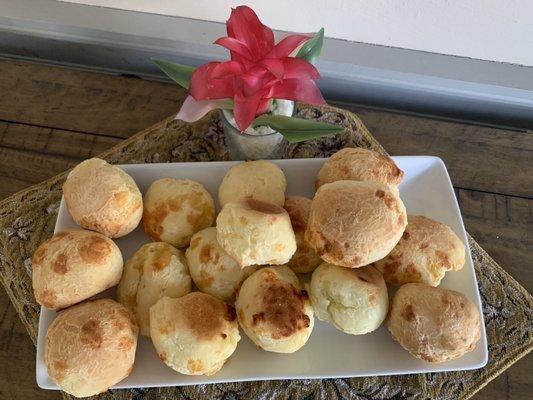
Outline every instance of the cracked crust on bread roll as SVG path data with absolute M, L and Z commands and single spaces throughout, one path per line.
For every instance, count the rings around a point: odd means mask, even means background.
M 116 285 L 120 280 L 123 268 L 123 259 L 119 248 L 111 239 L 97 232 L 79 229 L 57 232 L 49 239 L 40 245 L 34 253 L 32 261 L 32 283 L 35 297 L 38 303 L 45 307 L 56 310 L 68 307 Z
M 446 272 L 451 270 L 456 271 L 461 269 L 465 262 L 465 245 L 453 231 L 448 226 L 423 216 L 413 215 L 408 215 L 408 224 L 400 240 L 394 249 L 384 258 L 375 262 L 374 265 L 383 273 L 386 282 L 400 285 L 413 282 L 425 283 L 431 286 L 438 286 L 443 278 Z
M 324 163 L 317 176 L 316 183 L 316 188 L 328 183 L 341 180 L 370 181 L 377 181 L 395 187 L 399 185 L 403 179 L 404 174 L 390 157 L 377 152 L 361 148 L 344 148 L 335 153 Z
M 132 371 L 136 352 L 138 329 L 130 312 L 120 304 L 110 299 L 102 299 L 93 301 L 87 301 L 69 308 L 59 314 L 49 327 L 46 334 L 44 348 L 44 361 L 47 367 L 49 377 L 58 385 L 60 389 L 76 397 L 85 397 L 102 393 L 128 376 Z
M 287 263 L 296 251 L 296 241 L 288 213 L 281 207 L 254 199 L 248 198 L 235 203 L 227 203 L 218 215 L 216 224 L 217 234 L 217 239 L 221 246 L 242 268 L 252 265 L 278 265 Z
M 276 165 L 270 161 L 260 160 L 255 161 L 247 161 L 231 167 L 224 177 L 219 189 L 218 196 L 221 207 L 230 202 L 237 202 L 244 199 L 249 198 L 273 204 L 282 207 L 284 203 L 285 199 L 286 180 L 283 171 Z
M 168 366 L 178 372 L 187 375 L 212 375 L 219 371 L 235 350 L 240 337 L 234 309 L 224 302 L 204 293 L 198 292 L 193 292 L 180 298 L 175 299 L 167 297 L 160 299 L 150 310 L 150 325 L 151 337 L 155 348 L 161 360 Z
M 186 256 L 191 276 L 196 286 L 203 292 L 211 295 L 225 301 L 229 301 L 234 299 L 237 289 L 246 278 L 258 269 L 257 265 L 241 268 L 238 263 L 225 252 L 216 239 L 216 227 L 209 227 L 193 235 L 190 245 L 186 252 Z
M 309 295 L 317 318 L 330 323 L 338 329 L 348 334 L 357 335 L 365 334 L 373 331 L 379 327 L 386 317 L 389 305 L 387 288 L 381 273 L 370 265 L 355 269 L 350 269 L 323 262 L 313 273 L 309 288 Z
M 481 317 L 475 304 L 460 292 L 434 287 L 419 283 L 409 283 L 400 287 L 392 300 L 388 323 L 388 328 L 394 339 L 415 357 L 430 362 L 441 362 L 458 358 L 469 352 L 474 350 L 481 335 Z
M 305 238 L 308 243 L 324 261 L 337 265 L 351 268 L 355 268 L 367 265 L 384 257 L 391 251 L 400 239 L 407 223 L 406 211 L 397 191 L 382 183 L 371 181 L 349 181 L 345 180 L 326 184 L 320 187 L 313 200 Z
M 118 167 L 109 164 L 105 161 L 97 158 L 92 158 L 77 165 L 69 174 L 63 186 L 63 193 L 68 210 L 74 221 L 83 228 L 99 232 L 111 238 L 121 237 L 133 231 L 138 225 L 142 216 L 143 205 L 142 196 L 135 182 L 128 174 Z
M 150 307 L 162 297 L 166 296 L 174 298 L 180 297 L 190 292 L 192 284 L 188 269 L 187 262 L 182 252 L 171 245 L 163 242 L 156 242 L 143 245 L 125 264 L 123 274 L 117 289 L 117 300 L 128 308 L 135 316 L 142 335 L 149 337 L 150 333 L 149 323 L 150 319 L 149 313 Z

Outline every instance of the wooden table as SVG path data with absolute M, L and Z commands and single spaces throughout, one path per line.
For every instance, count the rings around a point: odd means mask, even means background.
M 108 75 L 17 61 L 0 60 L 0 199 L 67 169 L 85 158 L 94 156 L 140 130 L 176 112 L 185 92 L 176 85 L 147 81 L 134 77 Z M 344 105 L 361 117 L 369 129 L 392 155 L 438 155 L 446 163 L 453 181 L 467 229 L 487 252 L 531 292 L 533 288 L 533 239 L 531 235 L 533 224 L 533 133 L 516 130 L 501 129 L 365 108 L 361 106 Z M 59 393 L 37 389 L 34 376 L 35 351 L 2 287 L 0 294 L 0 398 L 14 400 L 59 399 Z M 493 381 L 477 395 L 476 399 L 503 399 L 516 400 L 529 399 L 533 389 L 530 376 L 533 371 L 533 358 L 529 356 L 517 363 Z

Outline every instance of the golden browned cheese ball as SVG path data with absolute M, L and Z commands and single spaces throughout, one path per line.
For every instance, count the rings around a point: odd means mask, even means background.
M 456 271 L 461 269 L 465 262 L 465 245 L 459 238 L 448 226 L 423 216 L 408 215 L 408 224 L 402 237 L 394 249 L 384 258 L 374 263 L 377 268 L 383 272 L 386 282 L 402 285 L 406 283 L 415 282 L 425 283 L 432 286 L 438 286 L 443 278 L 446 271 L 452 270 Z
M 215 216 L 215 205 L 213 199 L 207 190 L 200 183 L 185 179 L 164 178 L 154 181 L 144 196 L 144 206 L 143 223 L 146 234 L 153 240 L 166 242 L 178 247 L 188 246 L 191 236 L 195 233 L 213 224 Z
M 217 239 L 221 246 L 242 268 L 252 265 L 278 265 L 287 263 L 296 251 L 296 241 L 288 213 L 282 207 L 249 198 L 235 203 L 227 203 L 218 215 L 216 227 L 217 231 Z
M 85 397 L 102 393 L 128 376 L 132 371 L 136 352 L 138 329 L 130 312 L 120 304 L 110 299 L 91 300 L 74 306 L 60 313 L 49 327 L 46 335 L 44 349 L 44 361 L 47 367 L 50 378 L 58 385 L 60 389 L 76 397 Z
M 321 264 L 322 260 L 310 246 L 306 243 L 304 238 L 309 216 L 312 201 L 307 198 L 299 196 L 290 196 L 285 199 L 284 209 L 288 212 L 295 235 L 297 247 L 296 251 L 290 260 L 287 264 L 295 273 L 308 273 L 313 271 L 317 266 Z
M 45 307 L 52 309 L 61 309 L 77 303 L 116 285 L 120 279 L 123 267 L 123 261 L 121 253 L 117 245 L 109 238 L 99 233 L 80 229 L 58 232 L 51 238 L 40 245 L 35 252 L 32 261 L 32 279 L 34 294 L 38 303 Z
M 222 301 L 204 293 L 194 292 L 177 299 L 166 297 L 161 298 L 150 310 L 150 323 L 151 337 L 155 348 L 161 360 L 168 366 L 178 372 L 187 375 L 212 375 L 219 371 L 227 360 L 234 352 L 240 339 L 239 331 L 234 309 Z
M 186 260 L 182 252 L 171 245 L 163 242 L 156 242 L 143 245 L 126 263 L 121 280 L 117 288 L 117 299 L 134 314 L 142 335 L 149 337 L 150 331 L 149 324 L 150 318 L 149 313 L 150 307 L 156 303 L 160 298 L 166 296 L 174 298 L 180 297 L 190 292 L 192 284 L 188 269 Z
M 267 351 L 281 353 L 293 353 L 302 347 L 310 337 L 314 323 L 313 311 L 307 293 L 303 291 L 295 273 L 288 266 L 279 266 L 275 267 L 266 267 L 257 271 L 245 280 L 238 292 L 235 304 L 239 323 L 249 338 L 258 346 Z
M 216 239 L 216 227 L 209 227 L 197 233 L 192 237 L 190 245 L 186 252 L 186 256 L 188 263 L 191 276 L 196 286 L 203 292 L 211 295 L 225 301 L 229 301 L 233 299 L 238 288 L 243 281 L 252 273 L 258 269 L 257 265 L 241 268 L 238 263 L 225 252 Z
M 324 184 L 342 180 L 369 181 L 377 181 L 395 187 L 399 185 L 403 179 L 404 174 L 390 157 L 377 152 L 361 148 L 344 148 L 332 155 L 324 164 L 320 170 L 317 177 L 316 184 L 317 189 Z
M 319 188 L 313 200 L 305 237 L 306 241 L 324 261 L 344 267 L 355 268 L 367 265 L 384 257 L 391 251 L 400 239 L 407 223 L 406 209 L 396 190 L 385 184 L 373 181 L 348 181 L 344 180 L 326 184 Z
M 236 202 L 248 198 L 274 204 L 281 207 L 285 199 L 286 179 L 282 170 L 272 162 L 263 160 L 249 161 L 235 165 L 226 173 L 220 186 L 218 196 L 221 207 L 230 202 Z
M 134 180 L 123 170 L 97 158 L 92 158 L 77 165 L 69 174 L 63 186 L 63 192 L 67 207 L 74 221 L 79 225 L 84 228 L 96 231 L 113 238 L 124 236 L 134 230 L 141 220 L 143 207 L 142 196 Z
M 477 307 L 463 294 L 455 291 L 438 288 L 419 283 L 409 283 L 400 287 L 392 300 L 388 322 L 388 328 L 395 340 L 415 357 L 430 362 L 441 362 L 454 359 L 462 356 L 466 353 L 474 350 L 481 335 L 481 319 Z

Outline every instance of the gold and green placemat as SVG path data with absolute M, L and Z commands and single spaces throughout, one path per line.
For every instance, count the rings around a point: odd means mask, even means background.
M 380 377 L 304 380 L 265 381 L 200 385 L 181 387 L 122 390 L 111 390 L 93 398 L 122 400 L 219 399 L 245 400 L 252 399 L 432 399 L 467 399 L 533 348 L 533 297 L 495 262 L 470 236 L 469 241 L 482 300 L 488 341 L 489 361 L 485 368 L 468 371 Z M 0 278 L 32 340 L 36 344 L 39 309 L 31 290 L 31 256 L 38 245 L 52 235 L 61 197 L 61 186 L 67 174 L 64 173 L 16 194 L 0 203 Z M 169 119 L 135 135 L 100 156 L 113 164 L 228 160 L 223 134 L 215 112 L 193 125 Z M 385 152 L 357 117 L 350 112 L 330 107 L 314 107 L 299 105 L 297 116 L 316 119 L 344 126 L 346 131 L 337 135 L 289 146 L 285 158 L 326 157 L 343 147 L 362 147 Z M 69 395 L 63 394 L 65 399 L 72 399 Z

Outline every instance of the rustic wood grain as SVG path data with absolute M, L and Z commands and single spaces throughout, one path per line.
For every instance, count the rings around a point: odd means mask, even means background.
M 174 85 L 145 81 L 130 77 L 122 77 L 14 61 L 0 61 L 0 121 L 0 153 L 0 199 L 69 168 L 81 159 L 93 156 L 132 134 L 175 112 L 185 93 Z M 353 106 L 349 108 L 357 112 L 380 142 L 393 154 L 432 154 L 442 157 L 450 171 L 466 226 L 474 238 L 509 272 L 531 292 L 533 286 L 533 278 L 530 267 L 533 263 L 533 245 L 531 237 L 533 222 L 533 180 L 532 167 L 533 135 L 525 133 L 436 120 L 362 108 Z M 35 351 L 2 288 L 0 294 L 0 398 L 17 400 L 58 399 L 58 393 L 37 389 L 34 375 Z M 530 375 L 533 370 L 533 358 L 531 354 L 513 366 L 477 394 L 475 399 L 495 399 L 522 400 L 529 399 L 531 391 Z
M 61 397 L 58 392 L 46 391 L 37 387 L 35 376 L 35 348 L 20 320 L 15 310 L 11 304 L 3 287 L 0 286 L 0 398 L 7 400 L 46 400 L 51 399 L 57 400 Z
M 492 128 L 393 113 L 356 107 L 344 107 L 356 112 L 379 142 L 393 155 L 433 155 L 441 157 L 447 166 L 454 186 L 482 191 L 533 198 L 533 137 L 531 133 Z
M 3 147 L 38 152 L 51 155 L 57 155 L 79 159 L 88 158 L 100 153 L 118 143 L 123 139 L 119 137 L 88 134 L 66 130 L 47 128 L 25 124 L 11 123 L 0 121 L 0 147 Z
M 178 106 L 185 96 L 185 91 L 176 85 L 152 82 L 134 78 L 92 73 L 78 70 L 48 66 L 19 61 L 0 60 L 0 120 L 61 129 L 122 137 L 124 138 L 167 117 L 178 110 Z
M 0 198 L 6 197 L 32 184 L 38 183 L 71 167 L 83 159 L 92 157 L 120 142 L 121 138 L 34 126 L 23 124 L 0 121 Z
M 466 229 L 487 252 L 509 273 L 531 293 L 533 289 L 533 274 L 531 268 L 533 264 L 533 200 L 480 192 L 470 190 L 458 189 L 457 196 Z
M 31 185 L 31 183 L 25 181 L 7 177 L 0 175 L 0 199 L 6 198 L 10 195 L 19 191 Z

